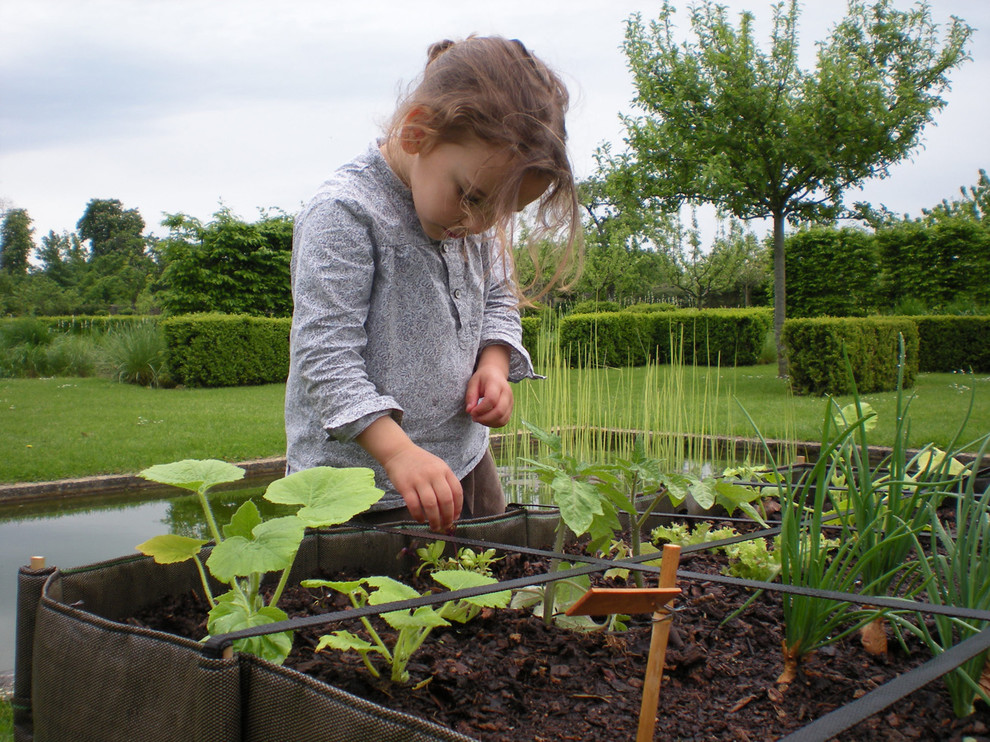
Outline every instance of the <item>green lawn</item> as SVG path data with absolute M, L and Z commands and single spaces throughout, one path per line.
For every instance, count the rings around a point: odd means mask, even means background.
M 103 473 L 132 473 L 153 464 L 188 458 L 219 458 L 236 461 L 284 454 L 283 385 L 214 389 L 150 389 L 94 378 L 0 379 L 0 482 L 41 481 Z M 549 374 L 547 381 L 526 381 L 517 388 L 517 407 L 509 431 L 523 418 L 546 424 L 610 427 L 647 427 L 752 437 L 754 432 L 739 405 L 750 413 L 765 438 L 818 441 L 826 402 L 822 398 L 790 396 L 785 382 L 775 377 L 775 365 L 722 369 L 661 367 L 588 371 L 565 370 Z M 975 389 L 975 405 L 961 441 L 970 441 L 990 431 L 990 375 L 921 374 L 912 390 L 910 446 L 917 447 L 932 442 L 945 448 L 959 429 Z M 878 412 L 878 428 L 870 437 L 874 445 L 890 445 L 894 431 L 894 392 L 863 396 Z

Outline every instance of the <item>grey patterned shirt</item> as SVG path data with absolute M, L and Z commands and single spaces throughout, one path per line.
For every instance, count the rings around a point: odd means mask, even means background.
M 386 495 L 377 507 L 396 507 L 403 504 L 379 464 L 353 439 L 378 417 L 391 414 L 415 443 L 446 461 L 458 479 L 469 473 L 483 457 L 488 445 L 488 428 L 473 421 L 465 411 L 465 391 L 481 349 L 495 343 L 510 347 L 510 382 L 535 377 L 530 357 L 521 343 L 521 325 L 502 262 L 489 235 L 437 242 L 424 234 L 414 208 L 411 191 L 391 170 L 375 144 L 367 152 L 334 173 L 296 218 L 291 268 L 294 309 L 285 408 L 288 471 L 295 471 L 319 465 L 371 467 Z

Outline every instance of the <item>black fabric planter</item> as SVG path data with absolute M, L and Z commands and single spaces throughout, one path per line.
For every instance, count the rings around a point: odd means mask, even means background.
M 198 642 L 122 623 L 125 618 L 167 596 L 196 590 L 200 580 L 193 562 L 159 566 L 149 557 L 127 557 L 68 570 L 19 570 L 14 699 L 15 742 L 72 740 L 76 742 L 212 742 L 296 740 L 311 742 L 403 742 L 462 741 L 471 739 L 449 729 L 374 704 L 309 677 L 249 655 L 235 654 L 231 659 L 209 659 Z M 341 527 L 307 535 L 289 578 L 293 583 L 319 573 L 360 568 L 371 574 L 395 575 L 409 569 L 415 557 L 405 556 L 410 537 Z M 519 546 L 545 548 L 552 543 L 557 516 L 518 509 L 501 516 L 465 521 L 458 525 L 458 536 Z M 402 525 L 428 534 L 425 528 L 410 524 Z

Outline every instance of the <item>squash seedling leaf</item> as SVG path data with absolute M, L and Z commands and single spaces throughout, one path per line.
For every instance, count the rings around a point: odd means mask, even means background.
M 288 615 L 279 608 L 272 606 L 263 607 L 256 611 L 251 611 L 230 592 L 219 598 L 217 604 L 210 612 L 208 622 L 208 630 L 211 635 L 218 635 L 286 620 Z M 233 646 L 236 651 L 253 654 L 276 664 L 281 664 L 292 648 L 292 632 L 288 631 L 235 640 Z
M 348 595 L 360 589 L 363 584 L 363 580 L 347 581 L 335 581 L 320 579 L 309 579 L 301 581 L 301 586 L 308 588 L 318 588 L 325 587 Z
M 215 546 L 207 562 L 208 568 L 218 580 L 228 582 L 235 577 L 286 569 L 290 567 L 305 533 L 305 524 L 293 515 L 262 522 L 252 530 L 251 539 L 240 536 L 232 537 Z
M 375 588 L 375 591 L 369 594 L 369 604 L 378 605 L 421 597 L 420 593 L 410 586 L 387 577 L 379 576 L 373 576 L 364 579 L 367 584 Z
M 496 584 L 498 580 L 475 572 L 464 570 L 445 570 L 432 573 L 433 578 L 449 590 L 459 590 L 474 587 Z M 509 589 L 497 592 L 462 598 L 462 600 L 476 606 L 499 608 L 507 606 L 511 600 L 512 594 Z
M 256 505 L 250 500 L 246 500 L 233 515 L 230 522 L 223 527 L 223 534 L 225 538 L 229 538 L 239 536 L 247 539 L 251 538 L 252 532 L 255 527 L 262 523 L 262 519 L 259 511 Z
M 375 651 L 376 647 L 369 642 L 347 631 L 336 631 L 329 634 L 321 636 L 317 645 L 314 651 L 318 652 L 328 647 L 334 649 L 345 651 L 351 651 L 366 652 Z
M 134 548 L 146 555 L 153 557 L 156 563 L 165 564 L 183 562 L 196 556 L 207 541 L 172 534 L 155 536 Z
M 366 510 L 384 495 L 383 491 L 375 487 L 373 471 L 366 468 L 348 468 L 314 467 L 290 475 L 271 484 L 264 495 L 265 499 L 275 503 L 302 506 L 296 514 L 308 527 L 319 527 L 339 524 Z
M 203 460 L 187 459 L 176 462 L 152 466 L 140 472 L 140 476 L 150 481 L 174 486 L 193 491 L 204 491 L 218 484 L 238 481 L 245 476 L 245 470 L 232 464 L 218 460 L 211 459 Z

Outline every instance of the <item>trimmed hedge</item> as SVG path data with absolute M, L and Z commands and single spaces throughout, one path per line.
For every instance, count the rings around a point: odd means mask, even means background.
M 168 350 L 168 369 L 175 383 L 196 387 L 212 387 L 282 383 L 286 380 L 289 366 L 289 338 L 291 318 L 264 318 L 245 315 L 195 314 L 171 317 L 161 322 Z
M 522 341 L 523 345 L 533 358 L 536 359 L 536 351 L 542 326 L 546 320 L 539 316 L 527 316 L 521 318 L 522 332 Z
M 771 314 L 765 309 L 721 310 L 722 309 L 648 312 L 626 312 L 564 316 L 559 323 L 559 344 L 569 365 L 600 366 L 639 366 L 649 362 L 670 363 L 672 351 L 683 350 L 683 362 L 705 365 L 752 365 L 757 363 L 767 333 L 771 327 Z
M 919 372 L 948 372 L 959 371 L 990 372 L 990 316 L 919 316 L 910 318 L 917 324 L 919 336 Z
M 904 337 L 906 360 L 903 379 L 903 388 L 912 388 L 919 366 L 919 339 L 918 328 L 911 318 L 823 318 L 786 320 L 783 329 L 783 342 L 787 349 L 789 370 L 792 388 L 797 394 L 842 395 L 852 392 L 842 352 L 844 346 L 852 368 L 858 393 L 896 390 L 897 386 L 899 347 L 899 335 Z

